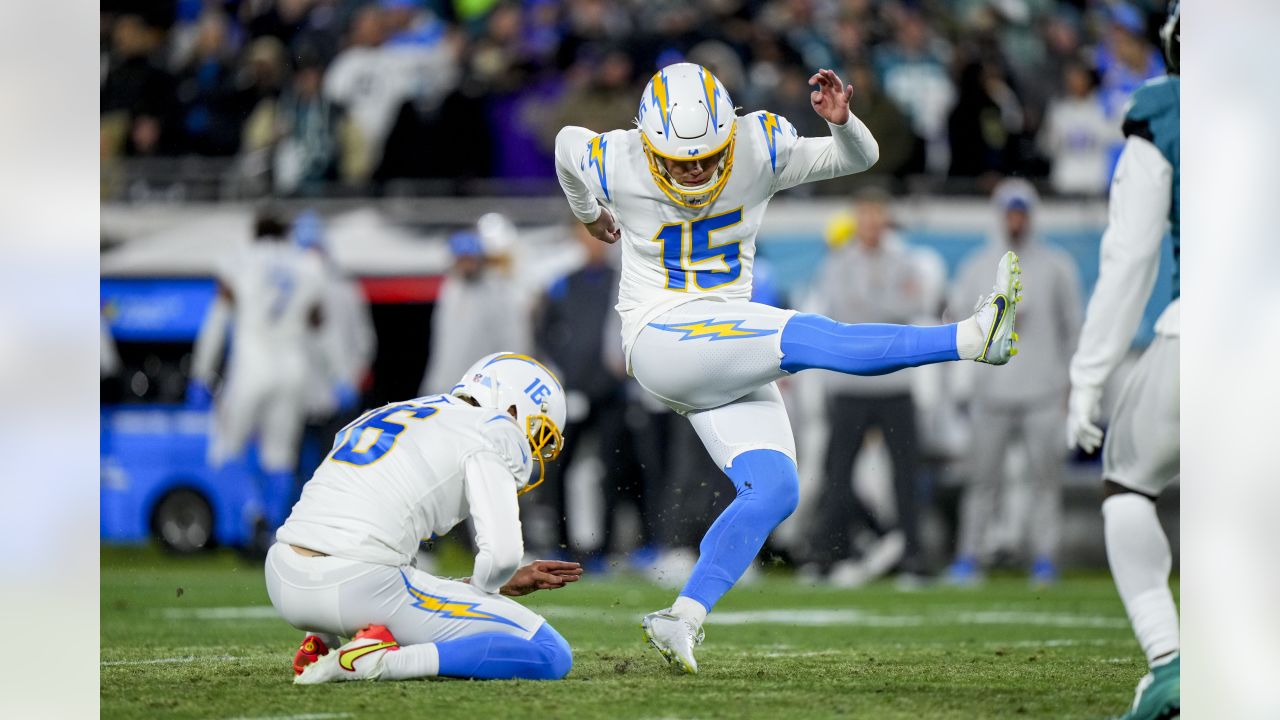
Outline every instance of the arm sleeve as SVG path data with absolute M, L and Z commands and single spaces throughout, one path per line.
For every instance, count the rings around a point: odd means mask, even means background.
M 580 157 L 588 142 L 596 134 L 585 128 L 568 125 L 557 134 L 555 144 L 555 161 L 557 176 L 562 189 L 576 218 L 584 224 L 594 222 L 600 215 L 601 211 L 599 203 L 579 173 Z
M 879 157 L 878 143 L 864 124 L 852 112 L 844 125 L 828 124 L 832 136 L 823 138 L 795 138 L 785 165 L 780 169 L 774 188 L 775 192 L 805 183 L 829 179 L 864 171 L 873 166 Z
M 1129 347 L 1154 283 L 1159 266 L 1160 250 L 1171 202 L 1172 167 L 1155 146 L 1145 139 L 1131 136 L 1126 141 L 1110 190 L 1108 226 L 1101 241 L 1099 278 L 1088 306 L 1078 348 L 1071 364 L 1071 379 L 1073 386 L 1101 387 Z
M 194 347 L 191 377 L 207 385 L 211 384 L 218 364 L 223 354 L 228 326 L 231 318 L 231 303 L 221 290 L 209 308 Z
M 475 533 L 477 551 L 471 581 L 472 585 L 488 593 L 496 593 L 514 574 L 523 555 L 522 534 L 516 494 L 516 483 L 507 465 L 496 453 L 487 451 L 474 454 L 464 461 L 465 487 Z

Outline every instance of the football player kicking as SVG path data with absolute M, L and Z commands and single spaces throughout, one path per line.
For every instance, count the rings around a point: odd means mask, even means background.
M 484 679 L 561 679 L 571 670 L 572 658 L 568 643 L 543 618 L 507 597 L 563 587 L 581 577 L 577 563 L 538 561 L 517 569 L 523 553 L 517 495 L 529 488 L 535 458 L 541 468 L 561 452 L 565 411 L 564 391 L 553 374 L 531 357 L 501 352 L 478 360 L 448 395 L 428 396 L 367 411 L 338 434 L 333 449 L 311 479 L 268 553 L 265 572 L 270 601 L 286 621 L 307 633 L 293 663 L 298 685 L 348 680 L 396 680 L 436 676 Z M 461 580 L 434 577 L 410 565 L 421 539 L 441 535 L 469 517 L 474 528 L 477 552 L 472 576 Z M 355 638 L 333 651 L 339 636 Z
M 705 67 L 681 62 L 656 72 L 642 95 L 634 129 L 599 133 L 567 126 L 556 136 L 557 175 L 575 216 L 602 242 L 623 241 L 619 309 L 628 370 L 650 393 L 689 419 L 711 456 L 737 488 L 736 498 L 711 526 L 701 543 L 699 560 L 674 605 L 642 619 L 648 641 L 675 667 L 689 673 L 698 671 L 693 648 L 701 642 L 704 617 L 745 571 L 772 530 L 796 509 L 799 486 L 791 428 L 775 381 L 792 373 L 815 368 L 873 376 L 923 364 L 962 359 L 1004 365 L 1015 352 L 1014 318 L 1021 291 L 1017 258 L 1009 252 L 997 266 L 995 286 L 973 316 L 957 324 L 932 327 L 839 323 L 827 318 L 749 302 L 756 238 L 769 200 L 776 192 L 801 184 L 864 171 L 876 162 L 879 148 L 864 124 L 849 111 L 849 87 L 831 70 L 821 70 L 810 78 L 812 108 L 829 123 L 830 137 L 802 139 L 787 119 L 763 110 L 739 117 L 724 86 Z
M 1127 138 L 1110 188 L 1108 225 L 1101 242 L 1099 279 L 1089 303 L 1078 349 L 1071 362 L 1068 444 L 1093 451 L 1103 444 L 1104 530 L 1108 560 L 1116 586 L 1151 670 L 1138 685 L 1132 705 L 1122 718 L 1136 720 L 1176 717 L 1180 711 L 1180 648 L 1177 610 L 1168 583 L 1172 560 L 1169 543 L 1156 514 L 1155 500 L 1180 474 L 1179 348 L 1180 344 L 1180 145 L 1180 11 L 1176 0 L 1160 33 L 1170 75 L 1147 82 L 1132 95 L 1122 127 Z M 1103 384 L 1128 350 L 1159 271 L 1161 248 L 1166 225 L 1171 225 L 1174 265 L 1173 298 L 1155 323 L 1156 336 L 1127 379 L 1116 404 L 1105 443 L 1097 423 Z

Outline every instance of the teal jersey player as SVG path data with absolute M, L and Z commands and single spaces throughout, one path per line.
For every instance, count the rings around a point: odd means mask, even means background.
M 1169 216 L 1174 261 L 1173 298 L 1180 297 L 1180 77 L 1172 74 L 1146 82 L 1134 93 L 1126 109 L 1123 130 L 1124 136 L 1143 138 L 1155 146 L 1172 167 L 1172 195 Z
M 1102 446 L 1104 497 L 1102 508 L 1107 555 L 1111 574 L 1151 671 L 1139 681 L 1132 703 L 1119 720 L 1164 720 L 1180 714 L 1180 644 L 1177 608 L 1168 584 L 1172 560 L 1169 543 L 1156 513 L 1155 501 L 1180 475 L 1180 314 L 1179 278 L 1180 234 L 1180 100 L 1179 65 L 1180 11 L 1175 0 L 1161 33 L 1170 74 L 1139 87 L 1126 110 L 1123 128 L 1126 139 L 1110 189 L 1107 227 L 1101 242 L 1099 277 L 1088 307 L 1078 349 L 1072 359 L 1067 443 L 1092 452 Z M 1136 328 L 1159 272 L 1161 251 L 1167 226 L 1172 233 L 1174 260 L 1174 294 L 1155 324 L 1155 337 L 1129 374 L 1112 411 L 1105 439 L 1098 425 L 1103 386 L 1129 351 Z

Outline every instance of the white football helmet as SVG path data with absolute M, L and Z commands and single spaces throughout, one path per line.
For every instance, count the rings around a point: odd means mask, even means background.
M 521 489 L 520 495 L 542 483 L 546 473 L 545 462 L 556 459 L 562 450 L 564 441 L 560 428 L 565 424 L 567 409 L 564 389 L 553 372 L 531 356 L 501 351 L 484 357 L 471 366 L 451 391 L 453 396 L 474 401 L 480 407 L 506 413 L 514 405 L 516 422 L 524 428 L 534 457 L 538 460 L 541 471 L 538 478 Z
M 640 130 L 651 173 L 660 189 L 674 202 L 689 208 L 702 208 L 714 201 L 726 184 L 732 168 L 736 121 L 736 108 L 721 82 L 707 68 L 691 63 L 678 63 L 663 68 L 654 75 L 644 90 L 635 122 Z M 708 181 L 696 188 L 678 184 L 667 171 L 663 158 L 684 162 L 722 152 L 718 166 Z

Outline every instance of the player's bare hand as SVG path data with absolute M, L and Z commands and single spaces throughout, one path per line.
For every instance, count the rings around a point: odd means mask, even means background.
M 595 238 L 609 244 L 617 243 L 621 236 L 621 231 L 610 211 L 602 206 L 600 215 L 595 221 L 585 224 L 586 229 Z
M 514 597 L 522 596 L 540 590 L 558 589 L 581 578 L 583 571 L 580 563 L 560 561 L 537 560 L 519 569 L 507 584 L 500 589 L 501 594 Z
M 833 70 L 821 69 L 809 79 L 809 84 L 818 86 L 817 90 L 811 92 L 811 104 L 816 113 L 830 123 L 837 125 L 844 125 L 849 119 L 849 103 L 853 88 L 851 84 L 847 85 Z

